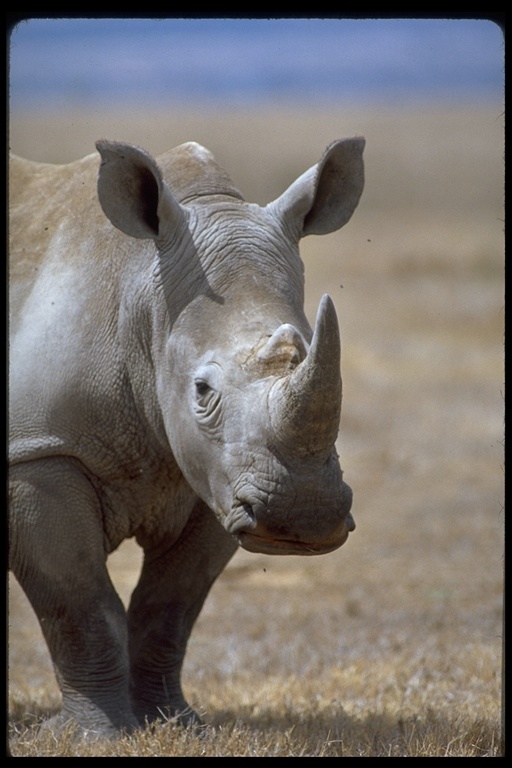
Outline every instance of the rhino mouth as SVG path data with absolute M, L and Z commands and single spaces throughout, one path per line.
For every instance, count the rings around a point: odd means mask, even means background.
M 237 538 L 241 546 L 246 550 L 254 553 L 284 555 L 288 554 L 309 556 L 330 553 L 341 547 L 347 540 L 350 532 L 355 529 L 355 523 L 350 513 L 347 514 L 343 527 L 324 540 L 310 541 L 303 539 L 281 536 L 277 536 L 259 524 L 244 504 L 231 510 L 225 522 L 225 527 L 227 531 Z
M 345 543 L 349 535 L 348 530 L 342 538 L 333 543 L 327 545 L 316 543 L 309 543 L 293 540 L 270 538 L 260 536 L 246 532 L 240 532 L 237 537 L 241 546 L 246 550 L 254 553 L 284 555 L 285 554 L 309 556 L 324 554 L 335 551 Z

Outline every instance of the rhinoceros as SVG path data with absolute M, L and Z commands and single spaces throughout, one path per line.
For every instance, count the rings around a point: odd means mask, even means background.
M 344 481 L 335 445 L 339 428 L 342 391 L 338 322 L 330 296 L 321 298 L 313 331 L 304 314 L 304 275 L 298 245 L 302 236 L 334 232 L 349 220 L 364 188 L 363 137 L 334 141 L 318 161 L 266 207 L 248 203 L 210 152 L 193 141 L 153 158 L 147 151 L 127 143 L 99 140 L 95 152 L 73 163 L 55 166 L 13 157 L 10 162 L 10 447 L 9 494 L 10 567 L 33 606 L 49 648 L 62 696 L 62 711 L 48 722 L 57 732 L 71 720 L 83 734 L 111 735 L 168 716 L 189 724 L 199 720 L 181 693 L 181 669 L 190 632 L 211 586 L 239 545 L 252 553 L 316 555 L 340 548 L 356 525 L 351 515 L 352 492 Z M 132 536 L 145 552 L 141 573 L 127 612 L 113 587 L 105 563 L 110 553 Z

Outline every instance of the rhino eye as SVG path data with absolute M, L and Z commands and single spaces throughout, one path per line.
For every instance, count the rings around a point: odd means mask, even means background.
M 211 388 L 207 383 L 206 381 L 202 380 L 196 380 L 195 383 L 196 391 L 197 395 L 203 397 L 209 392 Z
M 212 417 L 220 409 L 221 394 L 220 390 L 221 388 L 220 369 L 218 365 L 212 363 L 208 363 L 197 370 L 194 377 L 195 401 L 194 407 L 199 418 L 203 421 Z
M 221 418 L 221 394 L 219 390 L 213 387 L 202 377 L 198 377 L 194 379 L 195 395 L 194 411 L 200 425 L 206 428 L 211 429 L 219 426 Z

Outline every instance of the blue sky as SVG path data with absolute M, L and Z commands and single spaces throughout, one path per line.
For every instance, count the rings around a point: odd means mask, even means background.
M 323 103 L 383 101 L 502 99 L 504 42 L 500 28 L 491 21 L 466 19 L 177 19 L 54 18 L 25 20 L 13 29 L 10 39 L 10 109 L 23 107 L 101 104 L 200 102 L 246 104 L 254 101 Z

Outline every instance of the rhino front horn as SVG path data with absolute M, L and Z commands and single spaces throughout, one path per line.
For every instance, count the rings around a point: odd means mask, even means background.
M 313 338 L 307 356 L 297 368 L 288 376 L 277 381 L 272 390 L 269 402 L 271 426 L 280 444 L 284 444 L 294 455 L 319 455 L 329 452 L 334 444 L 338 433 L 341 413 L 342 383 L 340 369 L 340 341 L 337 317 L 333 303 L 329 295 L 324 295 L 319 305 Z

